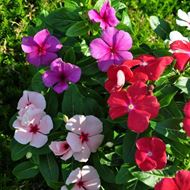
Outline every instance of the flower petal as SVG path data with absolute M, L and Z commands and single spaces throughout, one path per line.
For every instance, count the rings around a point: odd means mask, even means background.
M 96 117 L 92 115 L 88 115 L 90 116 L 86 116 L 86 120 L 84 122 L 84 127 L 82 128 L 82 132 L 87 133 L 90 135 L 88 136 L 96 135 L 102 132 L 103 128 L 102 126 L 102 122 Z
M 94 39 L 90 44 L 90 48 L 91 56 L 96 59 L 99 59 L 103 57 L 110 52 L 110 48 L 109 47 L 101 38 L 96 38 L 98 39 Z
M 43 134 L 37 132 L 36 134 L 33 134 L 32 139 L 30 143 L 30 145 L 35 147 L 38 148 L 39 148 L 46 144 L 48 140 L 47 136 Z
M 37 44 L 41 46 L 44 45 L 44 44 L 46 40 L 50 35 L 49 31 L 46 29 L 44 29 L 35 34 L 34 39 L 34 40 Z
M 67 121 L 66 126 L 65 124 L 66 129 L 76 134 L 81 134 L 81 130 L 85 127 L 86 123 L 85 124 L 86 117 L 83 115 L 75 115 Z
M 80 152 L 82 150 L 82 146 L 79 135 L 77 135 L 71 132 L 70 131 L 67 135 L 66 140 L 69 145 L 71 148 L 73 152 Z
M 150 115 L 149 113 L 145 111 L 137 110 L 133 109 L 135 110 L 130 111 L 128 115 L 128 128 L 133 131 L 137 133 L 141 133 L 145 131 L 148 127 L 149 123 Z
M 56 53 L 48 52 L 47 51 L 45 55 L 41 55 L 41 64 L 44 65 L 49 65 L 52 61 L 58 57 Z
M 66 181 L 66 184 L 69 185 L 75 183 L 80 180 L 81 176 L 81 172 L 80 168 L 76 168 L 78 169 L 73 170 L 68 177 Z
M 49 133 L 53 128 L 53 123 L 51 117 L 49 115 L 45 115 L 40 121 L 39 127 L 39 131 L 44 134 L 49 134 Z
M 22 40 L 22 45 L 21 46 L 23 51 L 26 53 L 36 52 L 38 50 L 38 46 L 34 40 L 33 41 L 33 37 L 23 37 Z
M 80 152 L 74 152 L 73 155 L 74 159 L 80 162 L 87 162 L 89 158 L 91 153 L 89 148 L 88 147 L 86 143 L 83 143 L 82 148 Z
M 173 54 L 177 61 L 176 62 L 175 68 L 179 70 L 179 71 L 183 71 L 184 70 L 187 63 L 190 59 L 190 55 L 183 53 L 175 53 Z
M 98 22 L 100 22 L 102 19 L 98 12 L 95 10 L 90 10 L 89 12 L 88 10 L 88 15 L 91 21 Z
M 65 82 L 60 82 L 58 83 L 53 87 L 54 91 L 58 93 L 59 94 L 68 89 L 68 84 Z
M 49 71 L 47 71 L 42 75 L 42 79 L 45 86 L 47 87 L 51 87 L 58 82 L 59 82 L 60 78 L 58 74 L 59 73 L 57 73 L 53 71 L 47 70 Z
M 39 52 L 32 52 L 28 54 L 27 55 L 26 60 L 30 63 L 36 66 L 37 67 L 39 67 L 41 64 L 41 58 L 38 53 Z
M 62 47 L 62 45 L 58 39 L 56 37 L 52 36 L 48 36 L 45 42 L 45 45 L 46 51 L 51 52 L 55 52 L 59 51 Z
M 156 190 L 182 190 L 180 189 L 179 189 L 174 180 L 174 178 L 163 178 L 160 182 L 156 184 L 155 189 Z
M 21 144 L 26 144 L 30 142 L 32 138 L 32 134 L 27 131 L 27 130 L 23 128 L 19 128 L 15 131 L 14 138 L 15 140 Z
M 104 138 L 104 135 L 97 135 L 89 137 L 89 140 L 86 142 L 91 152 L 96 152 L 99 147 L 101 144 Z
M 180 187 L 180 190 L 185 190 L 190 189 L 190 180 L 189 182 L 190 177 L 190 173 L 189 171 L 181 170 L 178 172 L 177 173 L 175 177 L 175 181 L 178 187 Z
M 189 117 L 185 117 L 183 120 L 183 128 L 187 135 L 188 136 L 190 137 L 190 118 Z
M 187 13 L 183 11 L 180 9 L 179 9 L 177 13 L 178 17 L 183 20 L 187 22 L 190 22 L 190 18 Z

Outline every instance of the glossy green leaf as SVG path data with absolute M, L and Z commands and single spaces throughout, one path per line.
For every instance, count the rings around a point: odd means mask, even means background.
M 67 29 L 66 34 L 68 37 L 77 37 L 81 36 L 86 35 L 88 31 L 88 27 L 86 22 L 82 21 L 77 21 L 79 22 L 74 23 L 72 26 Z
M 58 183 L 59 173 L 59 169 L 56 161 L 54 156 L 51 154 L 47 154 L 40 157 L 40 163 L 39 168 L 42 175 L 46 182 L 50 187 L 55 188 L 57 181 Z
M 13 174 L 19 179 L 26 179 L 31 178 L 37 175 L 39 172 L 38 166 L 33 164 L 34 163 L 28 162 L 30 161 L 26 161 L 24 162 L 23 162 L 16 166 L 13 170 Z
M 190 95 L 190 81 L 189 77 L 185 77 L 181 76 L 175 83 L 174 85 L 179 88 L 182 92 L 187 94 Z

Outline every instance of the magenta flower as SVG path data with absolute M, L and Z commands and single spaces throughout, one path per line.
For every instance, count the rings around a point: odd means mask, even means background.
M 51 63 L 50 70 L 46 71 L 43 75 L 42 78 L 44 83 L 46 87 L 53 87 L 54 91 L 58 93 L 61 93 L 67 89 L 68 89 L 68 82 L 70 82 L 75 83 L 79 81 L 81 74 L 81 69 L 77 66 L 69 63 L 65 63 L 61 58 L 57 58 Z
M 115 15 L 115 9 L 112 7 L 111 6 L 109 0 L 107 0 L 103 5 L 100 11 L 100 13 L 99 13 L 95 10 L 90 10 L 88 13 L 88 15 L 91 21 L 95 22 L 99 22 L 100 24 L 100 26 L 103 30 L 107 28 L 108 27 L 115 27 L 119 22 Z
M 105 30 L 104 30 L 101 38 L 94 39 L 90 44 L 90 51 L 93 58 L 97 59 L 98 63 L 98 66 L 101 71 L 106 72 L 112 64 L 119 65 L 123 63 L 123 62 L 127 60 L 131 60 L 133 58 L 132 54 L 128 51 L 132 46 L 132 39 L 129 33 L 125 32 L 124 31 L 115 29 L 115 28 L 110 27 Z
M 56 37 L 50 35 L 49 31 L 47 29 L 43 29 L 34 35 L 34 37 L 31 36 L 27 37 L 23 37 L 21 46 L 23 51 L 27 54 L 27 58 L 26 58 L 28 62 L 38 67 L 42 65 L 49 65 L 54 59 L 58 57 L 56 53 L 57 52 L 62 48 L 62 45 Z

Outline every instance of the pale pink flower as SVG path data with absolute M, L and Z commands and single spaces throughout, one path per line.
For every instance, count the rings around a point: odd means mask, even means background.
M 29 107 L 32 108 L 38 108 L 42 110 L 44 110 L 46 107 L 46 103 L 45 99 L 43 95 L 37 92 L 31 91 L 29 91 L 25 90 L 24 92 L 23 90 L 23 95 L 18 102 L 17 108 L 19 111 L 19 115 L 21 115 L 22 116 Z
M 91 21 L 95 22 L 99 22 L 102 29 L 106 29 L 108 27 L 115 27 L 119 22 L 119 21 L 116 16 L 115 13 L 115 9 L 112 7 L 111 6 L 109 0 L 106 0 L 101 9 L 99 13 L 95 10 L 90 10 L 88 13 L 88 15 Z
M 96 170 L 92 166 L 85 165 L 82 169 L 78 168 L 71 172 L 66 181 L 66 185 L 67 185 L 73 184 L 73 188 L 72 186 L 71 190 L 96 190 L 100 189 L 100 179 L 98 174 Z M 67 189 L 64 185 L 61 190 L 65 190 Z
M 187 27 L 188 30 L 190 30 L 190 12 L 187 13 L 183 11 L 180 9 L 179 9 L 177 13 L 178 16 L 181 20 L 176 19 L 176 24 L 180 26 L 184 26 Z
M 62 186 L 61 189 L 62 190 L 68 190 L 66 186 Z
M 53 152 L 56 156 L 62 156 L 60 157 L 62 160 L 66 160 L 69 159 L 72 155 L 73 153 L 68 143 L 66 142 L 68 141 L 52 141 L 50 145 L 49 146 L 49 147 Z
M 48 114 L 47 116 L 46 113 L 40 109 L 28 108 L 26 112 L 25 112 L 23 116 L 20 116 L 14 121 L 13 126 L 16 129 L 15 132 L 14 136 L 15 140 L 22 144 L 26 144 L 30 143 L 30 145 L 35 147 L 38 148 L 43 147 L 41 146 L 45 145 L 48 140 L 47 135 L 51 131 L 53 127 L 53 123 L 51 118 Z
M 100 134 L 102 131 L 102 123 L 99 119 L 94 116 L 90 115 L 91 116 L 78 115 L 76 115 L 71 118 L 70 118 L 66 124 L 66 129 L 70 131 L 68 134 L 66 139 L 71 148 L 74 153 L 73 152 L 74 159 L 81 162 L 85 162 L 88 161 L 89 155 L 90 157 L 91 152 L 96 152 L 101 143 L 102 143 L 104 137 L 105 136 Z

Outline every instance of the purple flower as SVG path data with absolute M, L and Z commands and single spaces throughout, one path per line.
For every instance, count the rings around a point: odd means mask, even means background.
M 31 36 L 27 37 L 23 37 L 21 46 L 23 51 L 27 54 L 27 58 L 26 58 L 28 62 L 38 67 L 42 65 L 49 65 L 54 59 L 58 57 L 56 53 L 57 52 L 62 48 L 62 45 L 56 37 L 50 35 L 49 31 L 47 29 L 43 29 L 34 35 L 34 37 Z
M 115 9 L 112 7 L 111 6 L 109 0 L 107 0 L 103 5 L 100 11 L 100 13 L 99 13 L 95 10 L 90 10 L 88 13 L 89 18 L 94 22 L 99 22 L 100 24 L 100 26 L 103 30 L 107 28 L 108 27 L 115 27 L 119 22 L 115 15 Z
M 98 66 L 101 71 L 106 72 L 112 64 L 119 65 L 123 63 L 123 61 L 127 60 L 131 60 L 133 58 L 132 54 L 128 51 L 132 46 L 132 39 L 129 33 L 125 32 L 124 31 L 115 29 L 115 28 L 110 27 L 103 31 L 101 38 L 94 39 L 90 44 L 90 51 L 93 58 L 97 59 L 98 63 Z
M 67 89 L 68 89 L 68 84 L 66 83 L 70 82 L 75 83 L 79 81 L 81 74 L 81 69 L 77 66 L 69 63 L 65 63 L 61 58 L 57 58 L 52 62 L 50 66 L 50 70 L 46 71 L 42 76 L 43 81 L 46 87 L 53 87 L 54 91 L 58 93 L 61 93 Z

